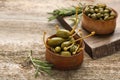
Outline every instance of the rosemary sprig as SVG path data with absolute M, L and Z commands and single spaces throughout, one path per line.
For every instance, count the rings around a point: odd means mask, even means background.
M 66 17 L 64 16 L 70 16 L 76 14 L 76 8 L 77 7 L 73 6 L 69 8 L 67 8 L 57 9 L 52 12 L 53 13 L 48 13 L 52 15 L 52 16 L 48 18 L 48 22 L 49 21 L 53 20 L 60 16 Z M 83 9 L 84 5 L 80 3 L 78 6 L 79 7 L 78 12 L 78 14 L 81 14 Z
M 49 74 L 51 69 L 52 69 L 52 67 L 53 65 L 45 61 L 42 61 L 38 59 L 32 57 L 32 49 L 29 55 L 29 58 L 31 62 L 35 68 L 36 70 L 35 75 L 35 79 L 37 77 L 39 72 L 45 72 Z

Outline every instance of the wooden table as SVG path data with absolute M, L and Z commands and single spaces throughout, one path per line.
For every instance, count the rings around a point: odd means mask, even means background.
M 97 0 L 51 0 L 4 0 L 0 0 L 0 64 L 0 80 L 118 80 L 120 79 L 120 52 L 117 53 L 110 56 L 95 60 L 91 59 L 85 52 L 84 57 L 84 61 L 82 65 L 79 69 L 75 70 L 68 71 L 64 71 L 52 70 L 51 75 L 53 76 L 39 74 L 41 75 L 36 79 L 34 78 L 34 74 L 35 70 L 33 67 L 27 67 L 25 68 L 21 67 L 21 64 L 28 55 L 29 51 L 32 49 L 34 53 L 33 55 L 34 57 L 38 57 L 42 60 L 44 60 L 45 48 L 42 39 L 44 30 L 45 32 L 46 30 L 48 36 L 55 33 L 56 31 L 54 26 L 59 23 L 57 20 L 50 22 L 47 21 L 47 17 L 51 16 L 46 13 L 51 11 L 57 8 L 66 7 L 68 7 L 72 5 L 77 5 L 79 1 L 80 2 L 92 4 L 93 3 L 100 2 L 104 2 L 111 6 L 114 1 L 115 5 L 115 6 L 112 7 L 120 11 L 117 6 L 119 6 L 120 2 L 119 0 L 103 0 L 105 1 Z

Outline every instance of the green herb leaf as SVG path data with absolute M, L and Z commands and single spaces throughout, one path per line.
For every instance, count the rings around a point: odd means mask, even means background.
M 37 77 L 39 72 L 45 72 L 49 74 L 51 70 L 53 65 L 45 61 L 42 61 L 38 59 L 34 58 L 32 58 L 32 49 L 31 52 L 29 55 L 29 57 L 32 63 L 36 70 L 35 75 L 35 79 Z
M 64 16 L 62 17 L 74 15 L 76 12 L 76 8 L 77 7 L 73 6 L 69 8 L 65 8 L 57 9 L 50 13 L 49 14 L 53 15 L 47 19 L 49 20 L 47 21 L 51 21 L 55 19 L 60 16 Z M 83 4 L 79 3 L 78 7 L 79 5 L 78 14 L 81 14 L 84 6 Z

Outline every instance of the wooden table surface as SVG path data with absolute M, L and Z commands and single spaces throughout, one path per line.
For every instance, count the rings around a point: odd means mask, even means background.
M 45 48 L 42 39 L 44 30 L 45 31 L 47 32 L 47 37 L 55 33 L 56 31 L 54 25 L 60 23 L 56 20 L 51 22 L 48 22 L 47 17 L 51 16 L 47 14 L 47 12 L 51 12 L 55 9 L 63 7 L 68 7 L 72 5 L 76 5 L 80 2 L 84 3 L 91 4 L 99 2 L 103 2 L 109 5 L 110 7 L 114 2 L 115 6 L 112 7 L 116 9 L 120 12 L 119 5 L 120 5 L 120 1 L 118 0 L 103 0 L 105 1 L 99 0 L 0 0 L 0 64 L 0 80 L 120 80 L 120 52 L 117 52 L 116 54 L 95 60 L 91 59 L 85 52 L 84 57 L 84 61 L 82 65 L 77 70 L 65 71 L 53 70 L 52 69 L 51 76 L 47 75 L 44 75 L 40 74 L 38 78 L 35 79 L 34 76 L 35 69 L 33 67 L 27 68 L 25 68 L 21 67 L 21 64 L 28 55 L 29 51 L 33 49 L 34 53 L 33 56 L 38 57 L 42 60 L 46 59 L 45 58 Z M 119 21 L 117 21 L 117 26 L 119 23 Z M 120 17 L 117 18 L 120 19 Z M 120 36 L 119 34 L 118 37 Z

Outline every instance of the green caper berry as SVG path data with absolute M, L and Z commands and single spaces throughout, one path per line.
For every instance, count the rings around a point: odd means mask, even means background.
M 70 51 L 71 53 L 75 51 L 77 47 L 78 46 L 74 45 L 70 48 Z
M 69 41 L 74 42 L 75 39 L 73 37 L 69 37 L 68 40 Z
M 70 35 L 70 31 L 64 29 L 60 29 L 56 32 L 56 36 L 64 38 L 68 38 Z
M 67 47 L 71 45 L 73 43 L 70 41 L 66 41 L 61 44 L 61 48 L 64 49 L 64 47 Z
M 59 46 L 55 47 L 55 52 L 59 53 L 60 51 L 61 53 L 61 48 L 62 47 Z
M 72 54 L 68 51 L 62 51 L 61 54 L 61 56 L 70 57 L 71 55 Z
M 49 39 L 48 40 L 48 45 L 52 47 L 58 46 L 59 45 L 65 41 L 66 40 L 60 37 L 54 37 Z

